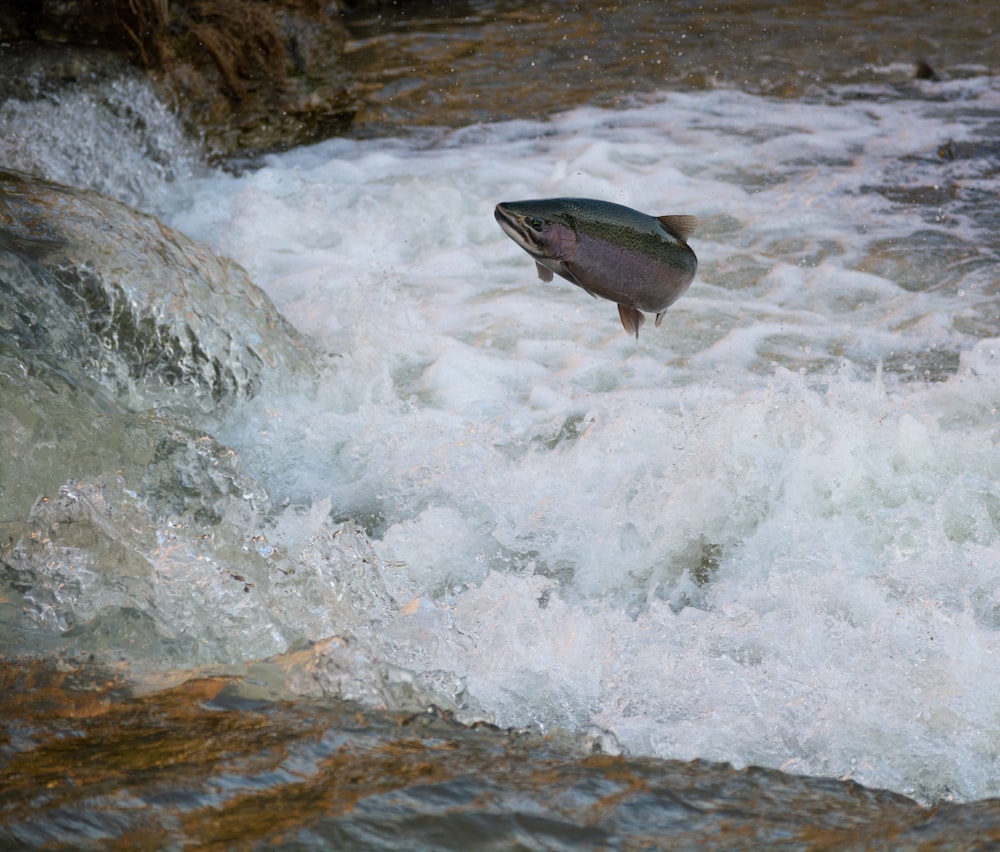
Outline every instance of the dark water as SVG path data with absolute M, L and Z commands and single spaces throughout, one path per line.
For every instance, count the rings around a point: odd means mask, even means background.
M 585 103 L 611 107 L 627 104 L 639 93 L 730 86 L 756 93 L 790 98 L 822 96 L 829 86 L 875 82 L 903 84 L 912 78 L 921 59 L 943 78 L 996 72 L 1000 9 L 988 0 L 959 4 L 862 2 L 847 4 L 824 2 L 706 2 L 567 3 L 549 2 L 411 3 L 385 4 L 382 15 L 352 24 L 357 37 L 349 47 L 348 62 L 364 82 L 365 104 L 356 121 L 356 131 L 366 136 L 418 126 L 463 126 L 483 121 L 536 118 Z
M 274 845 L 286 848 L 442 848 L 985 849 L 1000 846 L 1000 801 L 922 806 L 901 796 L 831 779 L 813 779 L 763 770 L 614 756 L 615 745 L 597 732 L 548 735 L 463 727 L 442 711 L 389 714 L 334 701 L 290 700 L 253 671 L 242 677 L 190 672 L 173 675 L 169 689 L 130 673 L 59 658 L 40 661 L 7 660 L 0 669 L 0 848 L 243 848 Z M 998 4 L 978 0 L 966 4 L 686 3 L 659 4 L 468 3 L 387 5 L 379 18 L 357 22 L 349 59 L 363 83 L 366 102 L 355 130 L 362 136 L 514 118 L 537 118 L 587 102 L 612 107 L 657 90 L 727 86 L 792 99 L 831 98 L 830 87 L 857 84 L 857 97 L 875 97 L 873 85 L 905 91 L 921 58 L 945 78 L 997 73 Z
M 499 730 L 488 725 L 464 729 L 436 710 L 414 715 L 379 714 L 340 702 L 284 702 L 263 696 L 253 682 L 219 676 L 202 678 L 146 696 L 134 696 L 113 673 L 68 664 L 0 668 L 0 701 L 4 722 L 0 846 L 10 848 L 180 848 L 190 845 L 208 849 L 263 847 L 359 849 L 579 849 L 583 848 L 770 849 L 985 849 L 1000 841 L 1000 802 L 923 809 L 902 796 L 833 780 L 801 778 L 759 768 L 738 772 L 720 764 L 635 759 L 590 753 L 584 739 Z

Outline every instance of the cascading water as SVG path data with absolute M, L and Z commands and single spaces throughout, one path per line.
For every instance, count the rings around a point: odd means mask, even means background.
M 4 553 L 9 589 L 2 610 L 12 652 L 36 643 L 123 660 L 141 675 L 208 665 L 245 673 L 250 662 L 289 651 L 295 660 L 261 676 L 284 695 L 335 696 L 407 712 L 432 703 L 461 718 L 523 728 L 613 731 L 606 747 L 663 759 L 709 759 L 849 779 L 927 801 L 997 797 L 995 706 L 1000 695 L 1000 463 L 996 451 L 1000 397 L 996 128 L 1000 91 L 995 75 L 894 86 L 894 68 L 869 68 L 871 79 L 794 99 L 722 88 L 660 94 L 641 103 L 389 139 L 337 140 L 268 157 L 245 174 L 200 170 L 162 191 L 121 189 L 127 201 L 145 197 L 167 224 L 240 263 L 316 353 L 308 369 L 266 371 L 252 391 L 216 407 L 171 405 L 171 397 L 109 413 L 87 397 L 85 417 L 133 458 L 118 482 L 107 477 L 115 456 L 100 441 L 45 471 L 50 483 L 82 464 L 88 473 L 41 502 L 1 495 L 22 513 L 4 525 L 45 534 Z M 497 200 L 556 196 L 600 197 L 655 214 L 697 214 L 698 278 L 657 329 L 647 326 L 637 343 L 622 332 L 613 308 L 558 280 L 546 285 L 492 219 Z M 57 387 L 50 401 L 19 377 L 8 391 L 35 400 L 37 421 L 76 417 Z

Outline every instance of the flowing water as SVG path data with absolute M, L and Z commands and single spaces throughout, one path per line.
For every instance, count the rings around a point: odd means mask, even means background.
M 279 377 L 255 397 L 199 422 L 268 493 L 272 509 L 211 552 L 183 518 L 158 531 L 144 616 L 174 631 L 170 639 L 114 641 L 138 606 L 113 585 L 101 630 L 70 630 L 62 648 L 110 659 L 148 687 L 208 664 L 266 682 L 293 719 L 315 711 L 294 696 L 337 698 L 407 714 L 436 702 L 460 719 L 545 734 L 568 731 L 573 748 L 537 745 L 538 766 L 585 746 L 633 757 L 604 776 L 608 797 L 638 786 L 646 759 L 714 761 L 850 780 L 930 804 L 1000 797 L 1000 128 L 1000 81 L 993 53 L 998 12 L 988 3 L 897 18 L 880 3 L 853 12 L 771 11 L 741 3 L 724 14 L 687 4 L 665 19 L 662 10 L 472 4 L 457 18 L 370 23 L 352 47 L 372 92 L 358 135 L 268 157 L 238 173 L 200 169 L 169 181 L 151 168 L 144 201 L 170 225 L 241 263 L 283 314 L 327 356 L 318 379 Z M 621 330 L 615 308 L 560 280 L 545 284 L 492 218 L 497 201 L 553 196 L 601 197 L 654 214 L 697 214 L 698 278 L 657 329 L 648 324 L 636 342 Z M 138 808 L 167 807 L 163 839 L 225 837 L 197 822 L 207 802 L 121 782 L 98 837 L 123 836 L 129 794 Z M 331 744 L 349 724 L 333 720 L 299 767 L 286 748 L 280 771 L 224 770 L 217 784 L 282 790 L 288 771 L 329 790 Z M 274 835 L 237 820 L 230 839 L 389 843 L 318 819 L 309 808 Z M 667 805 L 653 799 L 636 825 L 607 803 L 623 824 L 589 839 L 611 845 L 655 843 L 636 826 Z M 897 796 L 872 817 L 872 836 L 886 836 L 924 813 Z M 505 826 L 504 842 L 539 846 L 589 842 L 581 837 Z M 23 630 L 57 643 L 61 624 L 28 604 Z M 460 806 L 437 787 L 408 812 L 442 814 Z M 984 825 L 956 806 L 953 830 L 996 831 L 996 809 Z M 244 667 L 288 652 L 313 656 L 279 664 L 281 678 Z M 764 840 L 822 846 L 829 838 L 776 832 Z M 926 56 L 942 79 L 913 80 L 913 61 Z M 389 796 L 369 818 L 390 821 L 403 805 Z M 242 697 L 225 712 L 279 713 Z M 7 753 L 24 751 L 35 733 L 8 734 Z M 719 846 L 761 843 L 734 827 Z M 569 825 L 594 805 L 580 801 L 560 813 Z M 357 717 L 374 742 L 397 736 Z M 502 767 L 526 759 L 494 743 Z M 91 617 L 102 607 L 59 599 Z

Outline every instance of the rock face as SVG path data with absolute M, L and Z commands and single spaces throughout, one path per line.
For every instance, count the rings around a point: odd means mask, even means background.
M 312 375 L 312 352 L 243 270 L 144 214 L 95 193 L 0 170 L 0 655 L 65 652 L 70 647 L 189 664 L 280 652 L 307 631 L 318 584 L 327 591 L 335 577 L 325 575 L 299 594 L 301 576 L 263 543 L 260 530 L 272 506 L 264 487 L 243 468 L 240 456 L 195 423 L 218 423 L 218 416 L 272 379 L 285 383 Z M 323 564 L 351 553 L 332 541 Z M 363 574 L 374 560 L 358 558 L 349 564 Z M 286 620 L 290 595 L 302 615 Z M 290 576 L 298 584 L 290 590 L 281 585 Z
M 76 388 L 98 385 L 127 408 L 140 409 L 160 403 L 184 410 L 208 410 L 225 401 L 254 394 L 269 369 L 288 375 L 306 364 L 309 357 L 301 338 L 236 263 L 222 259 L 150 216 L 92 192 L 67 187 L 7 171 L 0 171 L 0 352 L 16 353 L 31 371 L 56 374 Z
M 281 149 L 320 140 L 348 128 L 356 108 L 342 60 L 347 33 L 336 4 L 314 0 L 143 0 L 43 0 L 37 4 L 0 3 L 0 42 L 21 42 L 23 49 L 6 50 L 16 67 L 6 73 L 14 80 L 25 80 L 23 42 L 47 44 L 84 48 L 83 60 L 64 80 L 86 81 L 93 67 L 103 74 L 108 62 L 93 52 L 98 48 L 125 56 L 150 74 L 167 102 L 174 104 L 192 136 L 203 139 L 211 156 Z M 4 90 L 12 95 L 17 89 L 7 86 Z

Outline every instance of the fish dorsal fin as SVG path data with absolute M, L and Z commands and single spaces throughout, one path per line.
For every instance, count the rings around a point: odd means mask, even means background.
M 686 244 L 687 240 L 696 229 L 698 224 L 698 220 L 696 216 L 690 215 L 667 215 L 658 217 L 658 221 L 665 230 Z

